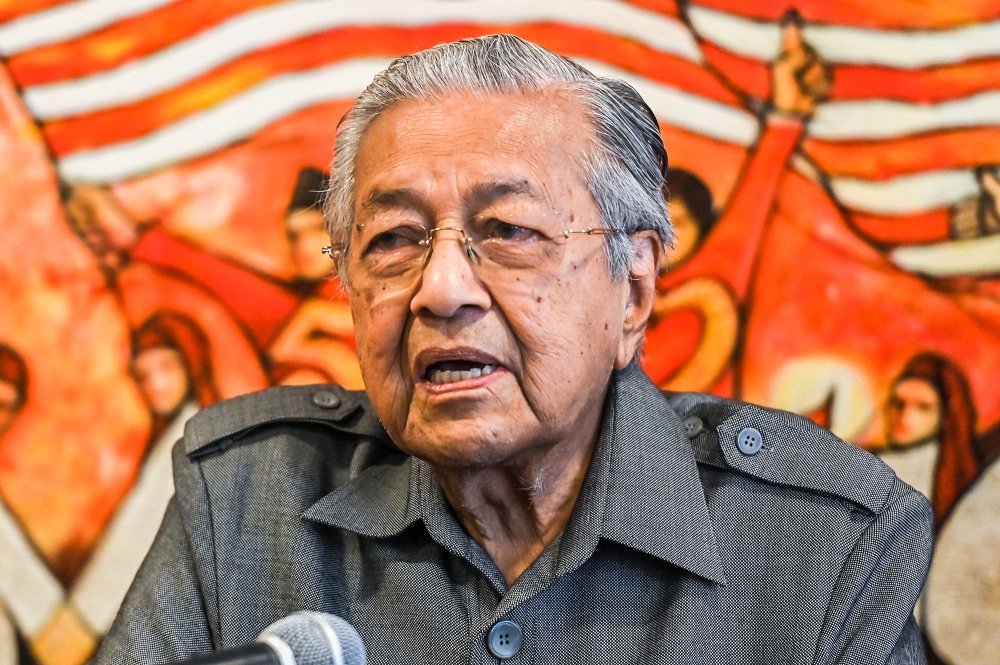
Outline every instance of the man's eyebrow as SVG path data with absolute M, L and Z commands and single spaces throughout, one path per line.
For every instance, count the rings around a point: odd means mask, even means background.
M 415 191 L 406 188 L 385 190 L 379 189 L 374 189 L 362 205 L 362 210 L 367 212 L 372 210 L 395 209 L 405 208 L 421 210 L 424 206 L 420 197 Z
M 479 208 L 488 206 L 500 200 L 510 197 L 527 197 L 541 201 L 545 200 L 543 194 L 526 179 L 516 180 L 497 180 L 477 185 L 472 188 L 470 199 L 474 207 Z

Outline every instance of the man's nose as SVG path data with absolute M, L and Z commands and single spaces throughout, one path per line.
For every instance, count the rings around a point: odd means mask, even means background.
M 447 230 L 436 234 L 431 238 L 430 254 L 420 280 L 417 291 L 411 301 L 411 311 L 415 314 L 426 311 L 443 318 L 453 317 L 462 307 L 472 307 L 485 310 L 491 306 L 491 297 L 476 274 L 467 254 L 467 249 L 460 232 Z

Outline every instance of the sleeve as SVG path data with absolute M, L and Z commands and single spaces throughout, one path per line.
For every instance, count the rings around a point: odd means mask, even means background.
M 929 503 L 923 496 L 897 479 L 890 501 L 863 532 L 846 561 L 833 592 L 822 627 L 815 660 L 816 665 L 924 665 L 926 660 L 919 632 L 913 617 L 913 609 L 924 583 L 930 563 L 933 544 L 933 517 Z
M 175 497 L 169 504 L 161 526 L 149 554 L 143 563 L 104 642 L 93 661 L 95 665 L 131 665 L 174 662 L 199 653 L 211 651 L 214 647 L 193 555 Z

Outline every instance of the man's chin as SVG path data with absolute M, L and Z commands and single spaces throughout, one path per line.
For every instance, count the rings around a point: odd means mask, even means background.
M 524 446 L 519 444 L 520 438 L 510 431 L 510 427 L 492 427 L 482 420 L 462 420 L 439 422 L 424 426 L 408 427 L 399 445 L 406 452 L 439 468 L 464 469 L 501 465 L 515 455 Z

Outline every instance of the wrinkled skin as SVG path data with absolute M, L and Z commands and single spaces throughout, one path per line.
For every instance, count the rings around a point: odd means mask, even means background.
M 634 235 L 639 254 L 630 279 L 611 279 L 605 256 L 604 237 L 575 235 L 563 246 L 560 262 L 546 273 L 488 276 L 468 260 L 454 232 L 440 233 L 422 276 L 412 287 L 395 289 L 364 276 L 362 258 L 365 251 L 356 226 L 346 264 L 361 367 L 372 403 L 391 436 L 404 450 L 431 463 L 446 494 L 469 533 L 485 547 L 511 583 L 564 527 L 572 510 L 595 444 L 612 368 L 626 367 L 638 348 L 654 295 L 654 281 L 663 247 L 654 233 Z M 464 227 L 473 216 L 486 215 L 503 220 L 543 219 L 564 229 L 603 226 L 579 166 L 591 143 L 590 128 L 579 101 L 570 94 L 554 91 L 532 96 L 449 96 L 431 103 L 407 102 L 393 106 L 369 125 L 356 158 L 355 215 L 359 224 L 383 214 L 439 227 Z M 490 375 L 440 386 L 428 381 L 428 364 L 456 358 L 499 366 Z M 497 193 L 495 183 L 514 184 L 513 192 Z

